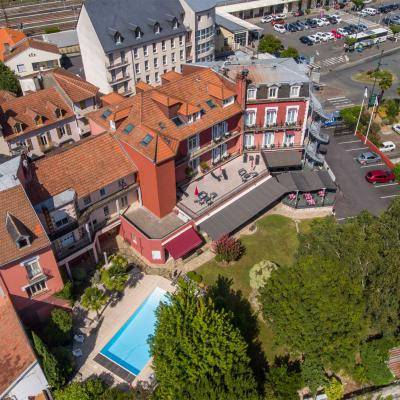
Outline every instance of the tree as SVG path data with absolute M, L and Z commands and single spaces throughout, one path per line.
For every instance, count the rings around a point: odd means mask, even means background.
M 127 281 L 129 277 L 128 273 L 124 270 L 122 270 L 120 266 L 116 265 L 112 265 L 110 268 L 104 269 L 101 273 L 101 281 L 108 290 L 112 291 L 123 292 Z
M 385 77 L 380 80 L 379 81 L 379 86 L 381 90 L 380 98 L 380 102 L 382 100 L 384 92 L 389 89 L 392 86 L 393 82 L 393 77 L 391 76 L 389 77 Z
M 364 1 L 362 0 L 352 0 L 353 3 L 356 10 L 360 10 L 362 9 L 364 5 Z
M 392 25 L 389 25 L 390 30 L 396 35 L 396 34 L 400 33 L 400 26 L 398 25 L 390 24 Z
M 244 251 L 244 248 L 240 240 L 232 236 L 227 235 L 223 235 L 220 239 L 217 240 L 212 243 L 212 249 L 216 254 L 216 261 L 221 262 L 230 263 L 230 262 L 238 260 L 242 255 Z
M 281 57 L 288 58 L 296 58 L 300 55 L 299 54 L 298 50 L 292 47 L 288 47 L 287 49 L 282 50 L 282 52 L 280 54 Z
M 95 311 L 98 318 L 99 318 L 99 310 L 108 302 L 108 298 L 104 292 L 100 289 L 96 287 L 88 287 L 85 291 L 82 297 L 81 302 L 82 305 L 85 309 Z
M 397 163 L 394 168 L 393 171 L 394 174 L 397 181 L 400 182 L 400 163 Z
M 251 268 L 249 272 L 250 285 L 253 289 L 258 290 L 263 287 L 264 287 L 272 272 L 274 270 L 278 267 L 276 264 L 268 260 L 262 260 Z
M 0 62 L 0 90 L 6 90 L 11 92 L 17 95 L 21 94 L 21 90 L 20 85 L 18 79 L 14 73 L 2 62 Z
M 360 106 L 352 106 L 354 107 L 345 108 L 340 111 L 340 116 L 343 120 L 349 127 L 353 129 L 357 126 L 357 122 L 361 108 Z
M 343 399 L 344 391 L 344 387 L 342 383 L 337 378 L 333 377 L 330 381 L 330 383 L 325 389 L 325 394 L 327 395 L 328 399 L 329 400 L 341 400 Z
M 320 361 L 312 358 L 306 358 L 301 366 L 301 372 L 303 381 L 305 386 L 308 387 L 312 395 L 315 395 L 319 387 L 325 386 L 328 381 L 324 368 Z
M 320 361 L 322 365 L 335 369 L 346 368 L 349 363 L 354 363 L 354 357 L 361 339 L 365 335 L 366 324 L 363 318 L 365 310 L 361 281 L 357 276 L 352 276 L 350 269 L 346 264 L 318 255 L 308 255 L 300 258 L 293 266 L 282 266 L 273 272 L 265 287 L 261 291 L 261 299 L 263 306 L 264 316 L 271 324 L 278 342 L 287 345 L 291 351 Z
M 73 325 L 73 323 L 72 314 L 69 312 L 60 308 L 55 308 L 51 313 L 51 318 L 52 322 L 63 332 L 66 333 L 70 333 L 72 329 Z
M 168 399 L 181 400 L 190 398 L 194 400 L 213 399 L 258 399 L 255 380 L 249 365 L 249 359 L 247 355 L 247 346 L 238 329 L 233 327 L 230 321 L 230 317 L 223 311 L 217 311 L 211 299 L 202 297 L 196 295 L 196 288 L 194 284 L 182 282 L 180 287 L 174 295 L 170 295 L 168 303 L 162 303 L 156 311 L 157 319 L 155 333 L 149 340 L 153 363 L 158 383 L 155 395 L 157 399 Z
M 55 400 L 96 400 L 101 399 L 101 397 L 106 391 L 107 387 L 102 380 L 96 377 L 97 378 L 90 378 L 83 382 L 79 382 L 75 381 L 72 382 L 62 389 L 57 390 L 55 393 Z
M 60 368 L 54 355 L 50 353 L 46 346 L 40 338 L 32 331 L 32 337 L 34 345 L 36 351 L 40 357 L 41 365 L 43 369 L 45 375 L 50 386 L 57 389 L 61 387 L 65 384 L 65 380 L 63 376 Z
M 281 41 L 277 37 L 272 34 L 267 34 L 260 40 L 258 50 L 259 52 L 264 53 L 266 52 L 272 54 L 279 52 L 284 49 L 284 47 Z

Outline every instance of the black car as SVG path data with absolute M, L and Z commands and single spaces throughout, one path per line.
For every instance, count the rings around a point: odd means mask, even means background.
M 327 17 L 328 21 L 332 24 L 338 24 L 338 20 L 334 17 Z
M 297 32 L 299 30 L 295 24 L 293 23 L 289 23 L 284 25 L 286 26 L 285 27 L 287 31 L 292 32 Z
M 306 29 L 305 25 L 299 21 L 297 21 L 293 23 L 297 28 L 298 31 L 302 31 L 302 30 Z
M 312 40 L 311 40 L 306 36 L 301 36 L 299 39 L 301 43 L 305 44 L 309 46 L 312 46 L 313 44 Z
M 304 23 L 310 28 L 315 28 L 317 27 L 317 23 L 314 21 L 310 19 L 306 19 Z

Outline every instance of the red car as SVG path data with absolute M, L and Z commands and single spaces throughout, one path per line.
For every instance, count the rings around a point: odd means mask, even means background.
M 336 29 L 332 29 L 334 30 L 331 30 L 331 32 L 337 40 L 338 39 L 339 39 L 343 37 L 344 36 L 339 33 L 339 31 L 338 33 Z
M 366 180 L 369 182 L 374 184 L 379 183 L 386 183 L 393 182 L 395 181 L 395 177 L 392 171 L 388 170 L 371 170 L 373 171 L 369 171 L 366 175 Z
M 286 22 L 282 19 L 277 19 L 272 21 L 271 22 L 271 23 L 273 26 L 279 24 L 284 25 L 285 23 Z

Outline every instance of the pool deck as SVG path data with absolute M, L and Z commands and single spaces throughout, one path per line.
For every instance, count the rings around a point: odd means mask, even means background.
M 101 350 L 156 287 L 159 287 L 169 292 L 173 292 L 175 290 L 170 281 L 160 276 L 154 275 L 144 275 L 137 283 L 135 287 L 126 287 L 123 298 L 113 306 L 107 306 L 101 316 L 99 323 L 87 323 L 80 329 L 82 333 L 86 335 L 84 344 L 74 343 L 74 348 L 81 348 L 83 356 L 76 359 L 77 367 L 77 376 L 83 380 L 93 375 L 100 375 L 108 377 L 111 383 L 117 384 L 126 382 L 99 364 L 94 359 Z M 133 387 L 139 381 L 148 381 L 152 372 L 150 360 L 133 382 Z M 88 318 L 93 318 L 94 314 L 90 314 Z

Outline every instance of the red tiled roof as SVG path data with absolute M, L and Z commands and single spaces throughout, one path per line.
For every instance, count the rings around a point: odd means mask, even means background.
M 0 192 L 0 265 L 19 259 L 33 253 L 35 251 L 50 245 L 49 241 L 37 216 L 22 186 L 20 185 Z M 11 215 L 18 223 L 23 225 L 26 230 L 30 232 L 31 245 L 18 249 L 14 240 L 11 236 L 7 229 L 6 222 L 7 214 Z
M 153 86 L 150 85 L 145 82 L 141 81 L 140 81 L 136 83 L 135 87 L 137 92 L 143 91 L 147 91 L 153 89 Z
M 12 93 L 6 90 L 0 90 L 0 106 L 5 102 L 9 101 L 14 100 L 16 96 Z
M 5 50 L 6 45 L 11 46 L 13 46 L 18 42 L 26 38 L 26 35 L 21 31 L 16 30 L 4 27 L 0 28 L 0 60 L 3 61 L 4 59 L 3 54 Z
M 0 381 L 0 393 L 5 392 L 36 360 L 35 356 L 23 328 L 8 296 L 0 296 Z
M 112 92 L 108 94 L 101 97 L 101 99 L 103 106 L 109 106 L 107 105 L 117 104 L 121 102 L 125 99 L 125 97 L 115 92 Z
M 166 74 L 161 75 L 161 78 L 164 82 L 164 80 L 168 82 L 181 79 L 182 75 L 180 73 L 171 70 L 171 71 L 164 73 Z
M 26 38 L 18 42 L 7 51 L 3 52 L 3 57 L 4 61 L 7 61 L 26 50 L 31 48 L 48 52 L 56 54 L 60 54 L 57 46 L 53 44 L 46 42 L 41 41 L 30 38 Z
M 389 350 L 389 357 L 388 366 L 391 371 L 396 378 L 400 378 L 400 347 L 396 347 Z
M 235 88 L 233 83 L 225 79 L 210 69 L 201 69 L 185 76 L 178 74 L 180 78 L 138 94 L 125 100 L 117 105 L 111 105 L 86 115 L 105 130 L 110 130 L 109 120 L 117 109 L 124 110 L 129 106 L 130 114 L 117 126 L 116 137 L 120 140 L 128 144 L 156 163 L 161 162 L 175 155 L 179 146 L 179 142 L 187 138 L 235 115 L 241 113 L 241 106 L 236 102 L 223 108 L 221 100 L 234 95 Z M 176 112 L 186 116 L 201 110 L 202 114 L 200 119 L 191 124 L 183 124 L 177 127 L 166 110 L 177 107 Z M 148 144 L 143 145 L 143 140 L 146 135 L 152 136 Z M 105 118 L 103 114 L 107 108 L 110 115 Z M 208 105 L 211 99 L 212 106 Z
M 74 114 L 72 110 L 55 88 L 49 88 L 23 96 L 17 97 L 2 104 L 1 107 L 4 113 L 2 117 L 3 132 L 6 140 L 14 138 L 35 130 L 55 123 L 74 116 Z M 16 122 L 22 123 L 23 132 L 16 133 L 13 129 Z M 43 124 L 37 126 L 34 119 L 36 115 L 43 116 Z M 55 112 L 56 107 L 63 111 L 63 115 L 58 119 Z
M 80 199 L 91 193 L 136 171 L 136 167 L 122 149 L 119 143 L 108 133 L 100 135 L 83 140 L 70 147 L 37 160 L 31 164 L 32 171 L 34 178 L 28 187 L 28 194 L 33 204 L 37 204 L 68 189 L 74 189 Z

